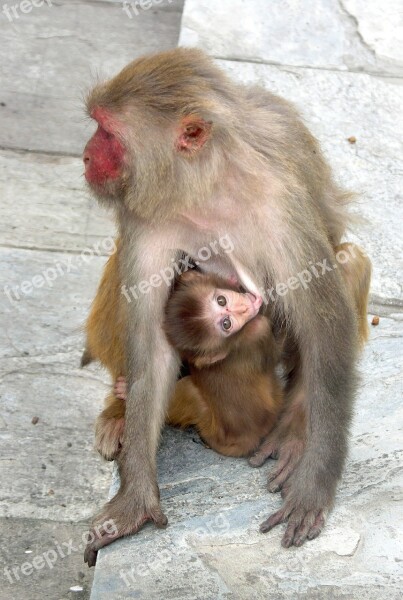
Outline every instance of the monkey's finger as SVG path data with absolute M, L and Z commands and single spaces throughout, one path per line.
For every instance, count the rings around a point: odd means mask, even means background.
M 91 545 L 87 545 L 87 546 L 84 553 L 84 562 L 87 563 L 89 568 L 95 566 L 97 557 L 97 550 L 93 549 Z
M 286 506 L 283 506 L 280 510 L 273 514 L 260 525 L 260 532 L 265 533 L 269 531 L 277 525 L 286 521 L 290 513 Z
M 299 547 L 307 540 L 308 534 L 312 527 L 315 521 L 316 512 L 310 510 L 305 516 L 302 522 L 298 528 L 295 534 L 293 542 L 295 546 Z
M 268 477 L 268 490 L 273 493 L 280 491 L 287 480 L 295 468 L 296 462 L 292 459 L 292 455 L 289 453 L 282 458 L 280 460 L 278 467 L 271 472 Z
M 324 511 L 320 511 L 308 533 L 307 538 L 310 540 L 312 540 L 319 536 L 325 524 L 326 518 Z
M 281 544 L 284 548 L 288 548 L 293 544 L 294 540 L 295 534 L 299 526 L 300 522 L 299 520 L 291 519 L 287 525 L 286 531 L 282 539 Z
M 84 556 L 84 560 L 90 568 L 96 564 L 98 550 L 103 547 L 107 545 L 119 537 L 121 536 L 117 531 L 113 533 L 106 532 L 104 528 L 100 526 L 97 533 L 94 529 L 90 532 L 92 540 L 87 544 L 85 549 Z
M 274 442 L 267 442 L 262 445 L 256 453 L 249 458 L 248 462 L 250 466 L 254 467 L 258 467 L 262 466 L 267 459 L 272 456 L 276 451 L 276 446 Z
M 287 481 L 282 487 L 281 491 L 281 495 L 282 499 L 286 499 L 287 496 L 291 488 L 290 484 Z
M 153 509 L 149 512 L 150 518 L 158 528 L 164 528 L 168 525 L 168 520 L 166 516 L 158 506 L 157 508 Z

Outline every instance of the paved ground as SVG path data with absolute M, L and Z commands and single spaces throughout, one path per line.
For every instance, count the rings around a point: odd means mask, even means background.
M 1 535 L 0 600 L 60 600 L 89 598 L 93 572 L 83 564 L 81 547 L 89 518 L 103 502 L 109 488 L 111 465 L 101 461 L 93 449 L 93 423 L 107 389 L 108 377 L 99 369 L 81 371 L 78 367 L 83 342 L 80 328 L 87 314 L 107 254 L 112 250 L 113 223 L 108 215 L 102 212 L 84 191 L 80 154 L 92 127 L 84 118 L 82 96 L 97 76 L 110 76 L 138 54 L 177 45 L 183 0 L 166 1 L 128 17 L 122 10 L 122 2 L 59 0 L 34 8 L 10 22 L 2 9 L 5 4 L 0 0 L 0 117 L 0 277 L 1 281 L 0 350 L 0 527 Z M 35 426 L 32 417 L 40 418 Z
M 241 460 L 226 459 L 203 447 L 193 432 L 166 431 L 160 453 L 161 497 L 171 525 L 163 533 L 147 527 L 136 537 L 116 543 L 99 556 L 91 600 L 150 599 L 353 598 L 369 600 L 401 598 L 402 532 L 401 477 L 402 455 L 402 269 L 401 224 L 403 65 L 402 23 L 397 0 L 290 0 L 280 3 L 267 0 L 186 0 L 180 42 L 208 49 L 236 79 L 260 83 L 296 102 L 319 139 L 342 182 L 363 194 L 354 209 L 364 220 L 349 238 L 365 246 L 374 263 L 371 310 L 381 318 L 362 359 L 363 380 L 357 404 L 350 458 L 335 510 L 322 537 L 301 549 L 281 550 L 279 529 L 265 536 L 258 534 L 258 523 L 280 503 L 265 491 L 267 468 L 253 471 Z M 0 272 L 2 288 L 8 286 L 2 302 L 1 326 L 0 509 L 2 540 L 0 557 L 6 568 L 21 567 L 8 577 L 1 567 L 0 600 L 88 598 L 91 576 L 82 564 L 81 539 L 90 515 L 104 502 L 111 466 L 101 462 L 92 448 L 92 423 L 106 389 L 107 376 L 99 370 L 80 371 L 78 364 L 82 342 L 80 327 L 87 313 L 105 257 L 111 250 L 112 222 L 84 193 L 79 155 L 91 128 L 82 118 L 80 96 L 97 75 L 110 75 L 139 53 L 176 44 L 182 5 L 178 0 L 126 15 L 120 2 L 56 0 L 10 21 L 1 13 L 1 30 L 0 149 Z

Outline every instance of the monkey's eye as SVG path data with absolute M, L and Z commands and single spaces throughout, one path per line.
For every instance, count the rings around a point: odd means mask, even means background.
M 222 322 L 222 329 L 226 331 L 228 331 L 231 329 L 232 325 L 232 323 L 230 318 L 226 317 Z
M 221 306 L 226 306 L 227 302 L 226 298 L 222 295 L 221 295 L 217 297 L 217 303 Z

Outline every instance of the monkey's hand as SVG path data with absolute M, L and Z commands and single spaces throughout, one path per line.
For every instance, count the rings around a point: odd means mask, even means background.
M 266 533 L 280 523 L 287 522 L 287 526 L 281 543 L 283 547 L 287 548 L 293 545 L 300 546 L 307 540 L 312 540 L 320 534 L 325 524 L 326 517 L 333 504 L 335 492 L 335 487 L 330 481 L 328 485 L 325 481 L 318 483 L 318 472 L 314 468 L 306 453 L 294 472 L 288 480 L 286 486 L 283 490 L 285 500 L 283 506 L 260 525 L 260 532 Z
M 84 553 L 84 560 L 90 568 L 95 565 L 98 551 L 119 538 L 136 533 L 147 521 L 153 521 L 157 527 L 164 528 L 167 524 L 167 519 L 160 507 L 157 489 L 155 493 L 140 496 L 139 491 L 132 485 L 128 485 L 125 489 L 121 488 L 115 497 L 105 505 L 104 509 L 95 517 L 90 534 L 91 539 L 88 543 Z

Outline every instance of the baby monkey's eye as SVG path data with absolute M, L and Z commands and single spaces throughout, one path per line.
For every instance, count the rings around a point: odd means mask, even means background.
M 227 302 L 226 298 L 222 295 L 221 295 L 217 297 L 217 303 L 221 306 L 226 306 Z
M 227 317 L 222 321 L 222 328 L 226 331 L 230 330 L 232 326 L 231 319 Z

